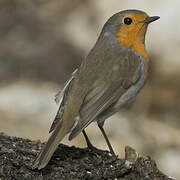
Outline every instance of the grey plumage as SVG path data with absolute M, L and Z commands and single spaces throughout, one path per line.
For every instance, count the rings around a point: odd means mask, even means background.
M 125 14 L 144 14 L 148 17 L 144 12 L 136 10 L 128 10 L 126 11 L 122 11 L 114 15 L 106 22 L 100 35 L 95 45 L 86 58 L 82 62 L 81 66 L 79 68 L 66 83 L 62 93 L 58 93 L 56 100 L 59 100 L 62 94 L 62 100 L 58 112 L 50 129 L 52 133 L 45 146 L 37 157 L 32 168 L 36 168 L 40 169 L 46 166 L 61 140 L 70 132 L 69 141 L 75 137 L 87 127 L 92 122 L 96 120 L 101 130 L 105 120 L 110 116 L 115 113 L 135 97 L 144 85 L 147 75 L 147 62 L 142 55 L 138 54 L 132 47 L 124 47 L 117 41 L 117 30 L 121 27 L 123 18 Z M 145 35 L 147 26 L 146 24 L 143 34 Z M 143 46 L 144 42 L 142 42 Z
M 76 69 L 72 74 L 69 80 L 64 84 L 64 88 L 57 93 L 55 97 L 55 101 L 58 105 L 60 101 L 60 105 L 58 111 L 54 120 L 50 128 L 49 133 L 51 133 L 54 129 L 56 126 L 56 125 L 60 119 L 61 119 L 64 112 L 64 110 L 66 105 L 69 89 L 70 85 L 71 87 L 72 80 L 73 80 L 76 73 L 78 69 Z

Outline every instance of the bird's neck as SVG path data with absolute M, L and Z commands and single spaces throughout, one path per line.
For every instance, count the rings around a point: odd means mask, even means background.
M 135 31 L 130 29 L 128 30 L 130 31 L 124 31 L 123 28 L 120 29 L 117 34 L 117 39 L 120 45 L 121 45 L 127 48 L 131 48 L 135 50 L 136 52 L 142 56 L 143 56 L 146 61 L 149 61 L 146 50 L 145 45 L 145 41 L 146 27 L 138 27 L 140 28 Z
M 146 43 L 138 42 L 138 40 L 136 40 L 132 45 L 131 47 L 142 56 L 144 57 L 146 61 L 149 61 L 149 59 L 146 51 L 145 44 Z

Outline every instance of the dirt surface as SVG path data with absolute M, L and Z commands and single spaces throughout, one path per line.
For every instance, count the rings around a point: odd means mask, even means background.
M 45 169 L 39 170 L 33 170 L 31 167 L 34 160 L 37 154 L 42 147 L 43 143 L 39 141 L 31 141 L 31 140 L 8 136 L 0 132 L 0 180 L 29 180 L 33 179 L 42 180 L 64 179 L 68 180 L 95 179 L 101 179 L 138 180 L 171 180 L 168 177 L 158 170 L 155 162 L 149 157 L 138 157 L 136 151 L 130 148 L 131 147 L 126 147 L 125 151 L 125 155 L 126 159 L 119 159 L 110 155 L 108 151 L 96 150 L 93 151 L 86 148 L 82 149 L 74 147 L 69 147 L 65 145 L 60 144 L 57 150 L 49 163 Z

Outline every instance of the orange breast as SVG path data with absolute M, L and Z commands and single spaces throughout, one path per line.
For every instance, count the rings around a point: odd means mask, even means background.
M 139 23 L 144 20 L 148 17 L 146 14 L 139 14 L 135 15 L 127 14 L 126 17 L 131 17 L 133 20 L 133 24 L 129 25 L 124 25 L 120 26 L 120 27 L 117 33 L 117 38 L 119 43 L 123 46 L 129 48 L 131 47 L 132 48 L 141 55 L 148 61 L 148 58 L 147 53 L 145 47 L 145 36 L 147 28 L 147 24 Z

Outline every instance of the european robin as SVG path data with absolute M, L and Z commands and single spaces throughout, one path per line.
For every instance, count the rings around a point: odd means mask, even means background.
M 96 43 L 86 58 L 82 62 L 79 68 L 73 73 L 71 78 L 67 82 L 62 92 L 57 95 L 56 100 L 59 100 L 62 96 L 60 106 L 54 121 L 50 129 L 51 135 L 46 144 L 37 157 L 32 168 L 36 168 L 40 169 L 46 166 L 61 140 L 70 132 L 69 139 L 70 140 L 74 139 L 81 131 L 84 134 L 88 147 L 92 148 L 93 147 L 88 138 L 84 129 L 92 122 L 96 121 L 106 141 L 111 153 L 115 154 L 103 128 L 104 123 L 106 119 L 121 109 L 126 104 L 136 97 L 136 96 L 143 87 L 147 79 L 148 73 L 149 61 L 145 47 L 145 35 L 147 30 L 148 24 L 158 19 L 158 16 L 149 17 L 145 12 L 137 10 L 125 10 L 113 15 L 105 24 Z

